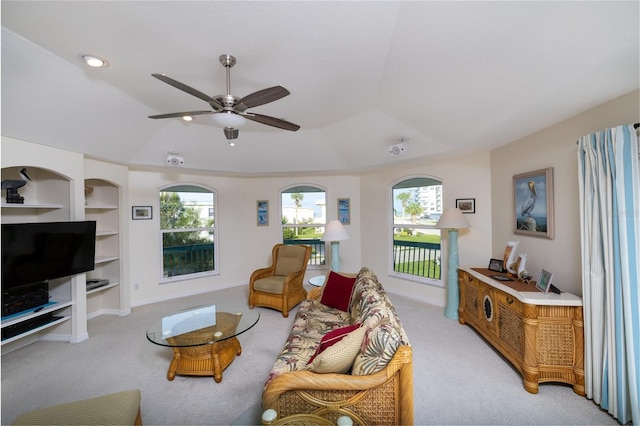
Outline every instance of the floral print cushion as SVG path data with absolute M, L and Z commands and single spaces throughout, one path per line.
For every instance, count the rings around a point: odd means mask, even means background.
M 389 323 L 386 319 L 373 328 L 368 330 L 365 336 L 362 350 L 355 358 L 352 369 L 352 375 L 366 375 L 375 373 L 384 369 L 393 357 L 398 347 L 403 343 L 400 334 L 390 322 Z
M 290 333 L 285 344 L 272 369 L 264 387 L 275 377 L 283 373 L 293 371 L 305 369 L 307 362 L 315 352 L 323 336 L 330 331 L 351 324 L 349 313 L 323 305 L 317 300 L 305 300 L 300 304 Z

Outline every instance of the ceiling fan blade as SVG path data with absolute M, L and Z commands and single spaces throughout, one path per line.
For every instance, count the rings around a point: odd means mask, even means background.
M 284 120 L 269 116 L 253 113 L 248 114 L 243 114 L 242 116 L 249 120 L 261 123 L 267 125 L 283 129 L 285 130 L 296 131 L 300 128 L 300 126 L 289 122 Z
M 189 111 L 185 112 L 181 112 L 161 114 L 156 115 L 148 116 L 148 118 L 156 119 L 173 118 L 188 116 L 202 115 L 207 114 L 212 114 L 215 112 L 213 111 Z
M 290 92 L 285 88 L 281 86 L 275 86 L 270 88 L 264 89 L 250 94 L 240 99 L 234 107 L 235 111 L 242 112 L 249 108 L 259 106 L 278 100 L 290 94 Z
M 152 76 L 176 88 L 201 99 L 209 103 L 209 105 L 217 111 L 223 110 L 223 106 L 211 97 L 202 92 L 187 85 L 162 74 L 152 74 Z

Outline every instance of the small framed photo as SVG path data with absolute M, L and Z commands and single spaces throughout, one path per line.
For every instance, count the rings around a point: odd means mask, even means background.
M 491 258 L 490 261 L 488 268 L 490 270 L 498 272 L 503 272 L 504 268 L 504 264 L 503 260 Z
M 152 207 L 150 206 L 133 206 L 132 209 L 132 220 L 151 220 L 152 218 Z
M 464 214 L 475 214 L 475 198 L 465 198 L 463 199 L 456 199 L 456 208 L 457 208 Z
M 269 226 L 269 202 L 266 200 L 257 200 L 257 226 Z
M 542 270 L 536 284 L 536 288 L 542 292 L 547 293 L 548 293 L 549 290 L 551 286 L 553 275 L 553 274 L 543 269 Z
M 338 201 L 338 218 L 340 222 L 344 225 L 350 225 L 350 198 L 339 198 Z

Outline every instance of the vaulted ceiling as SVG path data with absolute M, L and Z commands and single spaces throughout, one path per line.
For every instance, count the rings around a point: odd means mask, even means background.
M 168 152 L 176 152 L 186 160 L 183 167 L 207 172 L 255 175 L 287 173 L 355 173 L 396 163 L 492 149 L 554 124 L 639 87 L 639 3 L 635 1 L 577 2 L 277 1 L 2 1 L 2 135 L 79 152 L 132 166 L 165 166 Z M 240 97 L 277 84 L 286 87 L 292 94 L 276 101 L 250 110 L 301 125 L 297 133 L 250 122 L 241 128 L 235 147 L 230 147 L 221 129 L 206 114 L 187 124 L 179 118 L 152 120 L 147 116 L 162 113 L 209 109 L 207 103 L 150 76 L 159 72 L 212 96 L 226 93 L 225 70 L 217 58 L 227 52 L 238 59 L 231 71 L 231 94 Z M 81 59 L 81 54 L 93 54 L 109 61 L 107 68 L 88 68 Z M 389 148 L 403 138 L 407 138 L 407 150 L 399 156 L 389 155 Z

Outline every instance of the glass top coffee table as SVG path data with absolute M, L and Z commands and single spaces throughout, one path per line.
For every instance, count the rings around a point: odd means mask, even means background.
M 167 375 L 168 380 L 173 380 L 178 375 L 213 376 L 217 383 L 221 382 L 223 370 L 242 352 L 240 343 L 236 337 L 252 328 L 259 321 L 259 313 L 249 309 L 245 306 L 235 307 L 220 305 L 210 305 L 191 308 L 162 318 L 155 322 L 147 331 L 147 339 L 154 344 L 171 348 L 174 353 Z

